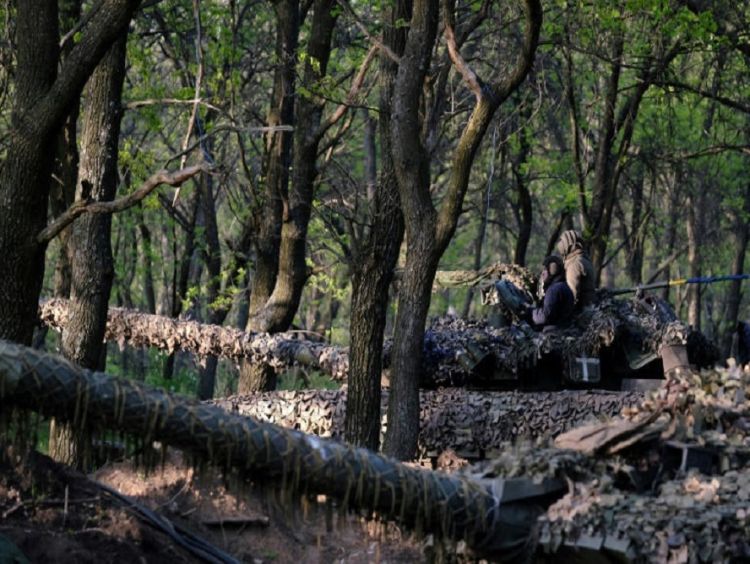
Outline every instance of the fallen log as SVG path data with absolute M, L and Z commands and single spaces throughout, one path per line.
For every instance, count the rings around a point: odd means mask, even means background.
M 422 391 L 420 397 L 421 421 L 417 455 L 422 458 L 434 458 L 447 450 L 453 450 L 461 458 L 478 459 L 494 456 L 503 443 L 523 439 L 537 439 L 556 436 L 594 418 L 600 419 L 615 416 L 625 408 L 637 405 L 643 398 L 643 392 L 607 392 L 586 390 L 551 392 L 480 392 L 457 388 Z M 343 439 L 346 390 L 305 390 L 257 393 L 214 400 L 210 402 L 230 411 L 323 437 Z M 382 414 L 381 437 L 385 430 L 387 407 L 389 393 L 384 391 L 381 398 Z
M 109 307 L 104 340 L 117 342 L 121 347 L 126 343 L 135 347 L 152 347 L 172 353 L 176 350 L 192 352 L 200 358 L 211 356 L 269 364 L 277 370 L 298 364 L 321 370 L 337 380 L 344 380 L 348 371 L 348 352 L 344 349 L 319 342 L 300 339 L 293 333 L 282 333 L 274 334 L 243 332 L 232 328 L 181 320 L 121 308 Z M 56 330 L 63 330 L 68 324 L 68 300 L 53 298 L 40 303 L 39 315 L 42 323 Z
M 453 476 L 404 465 L 371 452 L 227 412 L 218 406 L 205 404 L 141 384 L 78 368 L 62 358 L 0 340 L 0 413 L 7 414 L 11 408 L 33 410 L 71 424 L 75 429 L 90 428 L 95 432 L 116 431 L 140 438 L 145 444 L 156 440 L 183 450 L 202 460 L 236 470 L 254 481 L 265 482 L 282 490 L 290 501 L 300 495 L 327 495 L 344 507 L 397 522 L 411 529 L 455 540 L 465 540 L 468 546 L 480 553 L 514 559 L 528 556 L 533 549 L 534 522 L 544 509 L 532 500 L 561 496 L 567 486 L 561 479 L 550 479 L 537 483 L 527 480 L 495 480 Z M 7 440 L 16 429 L 8 429 L 6 416 L 0 439 Z

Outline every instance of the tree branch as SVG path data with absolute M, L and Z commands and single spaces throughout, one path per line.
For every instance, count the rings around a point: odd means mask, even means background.
M 37 235 L 37 242 L 41 244 L 47 244 L 77 218 L 85 213 L 98 213 L 103 214 L 120 212 L 128 209 L 142 200 L 162 184 L 173 186 L 178 186 L 199 173 L 210 171 L 206 165 L 201 164 L 185 168 L 172 173 L 165 171 L 159 171 L 146 180 L 137 190 L 119 199 L 109 202 L 95 202 L 88 200 L 79 200 L 73 203 L 69 208 Z
M 540 0 L 525 0 L 525 20 L 526 26 L 522 49 L 513 72 L 503 80 L 494 83 L 492 88 L 494 96 L 498 98 L 497 105 L 503 102 L 523 81 L 532 67 L 538 43 L 543 16 L 542 6 Z
M 320 139 L 328 129 L 337 123 L 346 113 L 355 101 L 361 89 L 368 70 L 375 55 L 378 50 L 378 46 L 372 46 L 368 52 L 357 74 L 353 80 L 348 94 L 345 101 L 341 103 L 326 121 L 320 125 L 316 134 L 316 138 Z
M 444 33 L 448 50 L 449 56 L 453 64 L 461 75 L 469 88 L 475 95 L 478 102 L 482 96 L 482 88 L 483 84 L 480 78 L 468 64 L 461 54 L 457 42 L 455 34 L 455 0 L 443 0 L 444 24 Z
M 356 25 L 369 41 L 389 57 L 393 61 L 398 65 L 400 62 L 400 57 L 392 50 L 380 40 L 372 35 L 360 19 L 346 0 L 337 0 L 338 4 L 352 17 Z

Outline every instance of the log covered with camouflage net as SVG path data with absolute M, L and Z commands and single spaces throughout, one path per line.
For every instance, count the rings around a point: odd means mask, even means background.
M 642 401 L 644 394 L 637 392 L 609 392 L 584 390 L 552 392 L 480 392 L 457 388 L 433 390 L 420 393 L 420 431 L 418 441 L 418 457 L 435 459 L 446 450 L 452 450 L 460 457 L 470 459 L 491 457 L 508 441 L 553 437 L 586 421 L 612 417 Z M 209 402 L 237 413 L 324 437 L 343 438 L 346 397 L 346 390 L 305 390 L 265 392 L 216 400 Z M 387 407 L 389 394 L 387 390 L 382 393 L 381 403 L 383 415 L 381 433 L 385 433 Z
M 533 526 L 542 509 L 535 499 L 561 495 L 566 488 L 565 482 L 555 479 L 535 483 L 529 480 L 474 480 L 408 466 L 371 452 L 227 412 L 218 406 L 204 404 L 133 381 L 120 379 L 76 367 L 64 359 L 0 340 L 0 413 L 4 414 L 1 440 L 18 439 L 19 426 L 8 425 L 10 410 L 33 410 L 69 423 L 76 429 L 88 428 L 94 432 L 116 431 L 137 437 L 146 444 L 155 440 L 191 453 L 197 460 L 216 464 L 250 479 L 277 487 L 291 500 L 303 495 L 327 495 L 343 507 L 397 522 L 411 529 L 449 539 L 462 540 L 479 553 L 514 559 L 527 556 L 531 547 Z M 16 421 L 28 420 L 27 415 Z
M 171 353 L 177 350 L 192 352 L 200 358 L 214 356 L 238 361 L 244 359 L 282 369 L 295 365 L 303 365 L 326 373 L 338 380 L 345 379 L 348 369 L 348 355 L 345 349 L 329 345 L 323 342 L 301 339 L 293 332 L 272 334 L 247 332 L 221 326 L 175 319 L 121 308 L 109 307 L 104 340 L 117 342 L 121 347 L 126 343 L 134 347 L 152 347 Z M 55 298 L 41 302 L 39 312 L 41 323 L 57 330 L 63 330 L 68 324 L 68 300 Z

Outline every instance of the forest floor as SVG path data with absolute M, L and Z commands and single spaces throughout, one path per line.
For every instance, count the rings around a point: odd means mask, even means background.
M 240 492 L 227 487 L 216 473 L 201 477 L 175 453 L 171 453 L 164 465 L 148 473 L 135 468 L 131 462 L 108 464 L 89 477 L 56 463 L 44 455 L 33 453 L 23 459 L 9 455 L 0 464 L 0 561 L 22 563 L 21 559 L 5 559 L 14 544 L 30 562 L 76 563 L 131 562 L 167 564 L 206 561 L 182 548 L 174 537 L 144 520 L 142 513 L 104 491 L 96 482 L 110 486 L 161 517 L 243 562 L 298 563 L 408 563 L 424 561 L 422 543 L 401 533 L 398 528 L 326 511 L 318 507 L 306 511 L 299 509 L 291 513 L 280 508 L 273 495 L 247 486 Z

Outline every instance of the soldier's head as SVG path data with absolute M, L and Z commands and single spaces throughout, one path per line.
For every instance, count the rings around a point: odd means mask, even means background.
M 564 265 L 562 259 L 555 255 L 550 255 L 543 260 L 543 268 L 540 279 L 542 286 L 545 290 L 553 283 L 564 278 Z
M 560 238 L 557 244 L 557 250 L 563 258 L 577 249 L 583 249 L 583 240 L 581 234 L 575 230 L 567 230 L 561 234 Z

